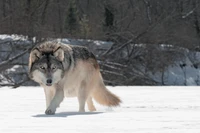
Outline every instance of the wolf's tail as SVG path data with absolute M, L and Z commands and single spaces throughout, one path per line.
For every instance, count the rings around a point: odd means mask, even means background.
M 105 86 L 102 80 L 102 78 L 99 85 L 99 87 L 93 89 L 95 90 L 92 92 L 92 96 L 99 104 L 111 107 L 114 106 L 119 106 L 121 102 L 120 98 L 114 94 L 109 91 Z

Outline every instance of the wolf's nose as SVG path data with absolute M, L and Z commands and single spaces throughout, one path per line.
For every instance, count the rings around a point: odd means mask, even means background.
M 47 82 L 49 84 L 53 83 L 52 82 L 52 79 L 47 79 L 46 83 Z

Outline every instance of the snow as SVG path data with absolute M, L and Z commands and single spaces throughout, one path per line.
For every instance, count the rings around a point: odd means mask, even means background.
M 192 66 L 188 65 L 182 68 L 180 66 L 176 65 L 177 66 L 169 66 L 165 72 L 164 75 L 164 81 L 165 85 L 179 85 L 194 86 L 198 86 L 200 83 L 200 69 L 197 69 Z M 158 82 L 162 82 L 162 73 L 157 73 L 153 75 L 150 76 L 154 79 L 154 80 Z
M 165 87 L 127 87 L 124 86 L 120 87 L 107 87 L 110 90 L 121 98 L 123 102 L 120 107 L 112 108 L 105 107 L 95 103 L 97 110 L 96 112 L 78 113 L 78 102 L 76 98 L 66 98 L 57 111 L 55 115 L 48 116 L 44 114 L 45 106 L 44 92 L 41 87 L 21 87 L 17 89 L 11 89 L 7 87 L 0 88 L 0 133 L 41 133 L 45 132 L 52 133 L 65 133 L 63 132 L 74 133 L 114 133 L 200 133 L 200 88 L 196 87 L 177 87 L 173 86 Z
M 198 65 L 198 68 L 195 68 L 194 65 L 195 64 L 199 64 L 200 61 L 200 52 L 187 52 L 188 55 L 183 59 L 185 60 L 179 60 L 174 63 L 176 64 L 171 65 L 167 68 L 165 69 L 164 76 L 164 81 L 165 85 L 181 85 L 192 86 L 196 86 L 200 85 L 200 66 Z M 154 74 L 150 74 L 150 77 L 156 81 L 161 83 L 162 81 L 162 77 L 163 73 L 162 72 L 158 72 Z M 184 64 L 186 65 L 182 67 L 180 66 Z
M 6 34 L 0 34 L 0 40 L 7 41 L 20 40 L 27 41 L 27 38 L 29 37 L 26 36 L 14 34 L 10 35 Z

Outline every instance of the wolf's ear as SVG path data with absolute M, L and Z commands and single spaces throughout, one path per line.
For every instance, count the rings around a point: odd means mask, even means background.
M 32 64 L 33 63 L 40 58 L 41 54 L 41 52 L 36 48 L 32 50 L 29 57 L 29 70 L 31 68 Z
M 41 56 L 41 51 L 40 53 L 39 49 L 36 48 L 31 52 L 30 57 L 32 62 L 34 62 L 40 58 Z
M 64 59 L 64 50 L 63 49 L 59 47 L 56 51 L 55 50 L 53 54 L 59 61 L 63 61 Z

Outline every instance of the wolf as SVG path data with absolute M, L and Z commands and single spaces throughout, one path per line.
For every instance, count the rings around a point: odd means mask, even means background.
M 31 50 L 29 58 L 29 77 L 33 80 L 39 83 L 44 89 L 45 96 L 46 100 L 46 109 L 45 114 L 50 115 L 55 114 L 56 110 L 65 97 L 77 97 L 79 104 L 79 112 L 85 112 L 85 104 L 87 104 L 89 111 L 97 111 L 93 103 L 93 99 L 99 103 L 99 104 L 111 107 L 120 105 L 121 101 L 119 97 L 112 93 L 106 88 L 101 75 L 99 65 L 93 53 L 89 51 L 86 47 L 67 44 L 64 44 L 60 42 L 47 41 L 37 45 Z

